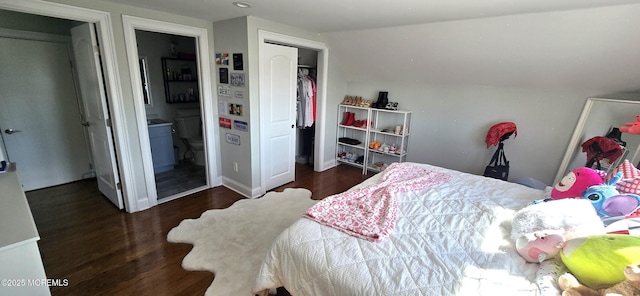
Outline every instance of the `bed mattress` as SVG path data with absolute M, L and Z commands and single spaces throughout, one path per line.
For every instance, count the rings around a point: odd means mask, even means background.
M 525 262 L 517 253 L 510 238 L 511 220 L 516 211 L 524 207 L 533 200 L 542 198 L 545 192 L 512 183 L 423 164 L 416 164 L 429 170 L 451 174 L 451 179 L 446 183 L 416 191 L 397 194 L 398 209 L 396 225 L 392 234 L 383 241 L 372 243 L 302 217 L 279 235 L 268 252 L 252 289 L 257 293 L 266 289 L 284 286 L 292 295 L 523 295 L 536 295 L 538 290 L 535 281 L 538 265 Z M 380 176 L 376 175 L 358 186 L 365 186 L 377 181 Z

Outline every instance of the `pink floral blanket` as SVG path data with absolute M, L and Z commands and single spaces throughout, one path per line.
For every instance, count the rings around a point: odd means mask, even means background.
M 396 214 L 397 210 L 397 193 L 422 189 L 447 182 L 451 176 L 445 173 L 435 172 L 407 163 L 393 163 L 383 173 L 378 183 L 348 191 L 325 198 L 305 212 L 305 217 L 334 228 L 356 237 L 372 241 L 379 241 L 389 236 L 395 226 L 397 218 Z

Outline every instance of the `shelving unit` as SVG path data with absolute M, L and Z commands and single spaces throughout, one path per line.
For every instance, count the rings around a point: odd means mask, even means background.
M 197 64 L 195 59 L 167 58 L 162 58 L 162 64 L 164 76 L 165 97 L 167 103 L 178 103 L 199 102 L 199 90 L 197 72 Z
M 367 146 L 367 169 L 371 171 L 378 172 L 382 170 L 386 167 L 379 164 L 389 165 L 394 162 L 406 162 L 409 133 L 409 129 L 411 118 L 411 111 L 401 110 L 372 109 L 372 116 L 373 125 L 369 130 L 369 142 L 377 141 L 382 144 L 379 149 L 374 149 Z
M 371 109 L 369 108 L 346 105 L 339 105 L 338 112 L 338 117 L 340 121 L 338 122 L 337 143 L 337 160 L 338 162 L 362 168 L 363 174 L 366 174 L 366 158 L 367 146 L 369 142 L 369 138 L 368 127 L 358 127 L 351 125 L 344 125 L 346 120 L 345 117 L 347 112 L 353 113 L 355 120 L 365 120 L 370 123 L 371 113 Z M 340 141 L 341 138 L 350 138 L 361 142 L 356 144 L 345 143 Z M 361 161 L 358 160 L 358 157 L 362 157 Z
M 348 105 L 339 105 L 338 112 L 338 127 L 337 158 L 338 162 L 362 168 L 364 175 L 369 171 L 379 172 L 394 162 L 402 162 L 406 161 L 410 123 L 411 119 L 411 111 L 378 109 L 352 106 Z M 366 120 L 367 124 L 360 127 L 344 124 L 347 111 L 353 113 L 356 120 Z M 339 141 L 344 137 L 359 140 L 360 144 L 350 144 Z M 381 145 L 376 150 L 368 145 L 377 140 Z M 358 157 L 363 157 L 356 163 L 355 161 Z

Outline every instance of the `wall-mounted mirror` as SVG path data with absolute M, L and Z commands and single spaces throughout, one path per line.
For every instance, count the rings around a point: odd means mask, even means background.
M 145 56 L 139 56 L 139 63 L 141 78 L 144 101 L 145 105 L 150 106 L 148 107 L 152 106 L 151 92 L 150 90 L 147 59 Z
M 582 144 L 596 136 L 605 136 L 614 128 L 619 128 L 629 122 L 633 122 L 636 115 L 640 115 L 640 101 L 591 98 L 586 102 L 581 115 L 555 179 L 554 184 L 558 182 L 570 171 L 576 168 L 586 166 L 589 161 L 587 158 L 587 153 L 582 151 Z M 633 164 L 637 166 L 640 159 L 639 151 L 640 149 L 640 134 L 623 133 L 621 135 L 621 139 L 625 144 L 620 146 L 623 153 L 614 163 L 604 163 L 602 169 L 610 171 L 619 163 L 628 158 Z

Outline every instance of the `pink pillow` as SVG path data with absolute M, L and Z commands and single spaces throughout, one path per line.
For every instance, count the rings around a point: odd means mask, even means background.
M 615 186 L 617 190 L 621 193 L 634 194 L 640 195 L 640 170 L 633 166 L 633 164 L 626 158 L 619 166 L 610 173 L 606 179 L 608 181 L 619 172 L 622 171 L 623 175 L 622 179 L 617 182 Z

